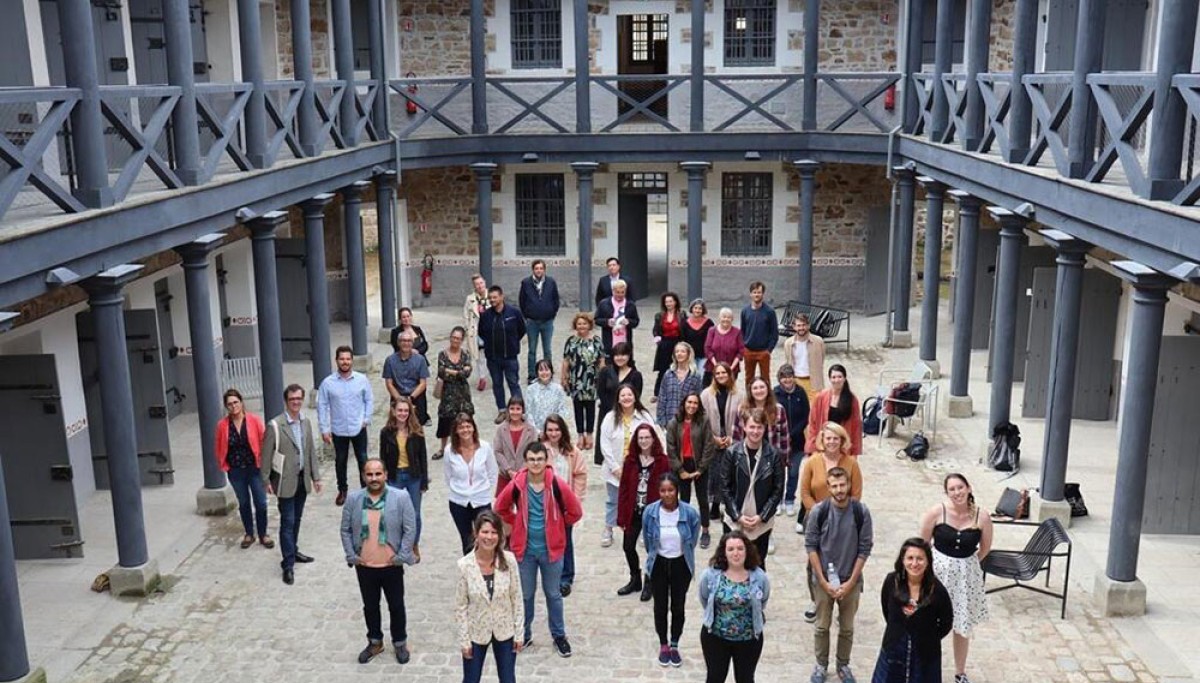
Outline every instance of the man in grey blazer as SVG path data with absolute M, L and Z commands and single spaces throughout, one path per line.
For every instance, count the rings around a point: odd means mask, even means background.
M 285 390 L 285 412 L 271 419 L 266 426 L 261 454 L 261 473 L 269 492 L 277 496 L 280 519 L 279 543 L 282 554 L 281 564 L 284 584 L 294 584 L 294 563 L 309 563 L 314 559 L 298 551 L 298 535 L 305 502 L 309 492 L 318 493 L 322 490 L 319 462 L 310 421 L 302 413 L 305 391 L 301 385 L 291 384 Z
M 367 485 L 350 493 L 344 504 L 340 528 L 341 539 L 347 565 L 355 569 L 362 599 L 367 629 L 368 644 L 358 657 L 359 663 L 365 664 L 384 650 L 380 602 L 381 593 L 386 597 L 390 616 L 390 631 L 397 661 L 403 665 L 411 659 L 407 643 L 403 565 L 417 563 L 412 551 L 416 527 L 416 512 L 407 491 L 389 486 L 383 461 L 373 457 L 364 464 L 361 475 Z

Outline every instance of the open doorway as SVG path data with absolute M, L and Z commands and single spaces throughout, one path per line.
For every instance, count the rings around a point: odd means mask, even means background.
M 629 280 L 634 292 L 642 299 L 652 301 L 667 289 L 668 259 L 667 237 L 668 213 L 667 174 L 662 172 L 619 173 L 618 210 L 618 257 L 621 261 L 623 277 Z
M 669 14 L 633 14 L 617 16 L 618 38 L 618 75 L 655 75 L 668 73 L 668 30 Z M 639 79 L 620 82 L 619 87 L 620 91 L 641 104 L 649 101 L 648 110 L 664 118 L 668 117 L 668 103 L 666 95 L 656 97 L 666 86 L 665 80 Z M 624 114 L 635 107 L 622 99 L 618 104 L 618 114 Z M 640 112 L 633 119 L 646 118 Z

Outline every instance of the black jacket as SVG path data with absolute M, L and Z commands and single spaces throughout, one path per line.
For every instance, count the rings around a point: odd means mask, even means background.
M 540 295 L 531 275 L 521 281 L 518 300 L 520 311 L 527 320 L 543 321 L 554 320 L 558 313 L 561 303 L 557 283 L 552 277 L 545 276 L 541 294 Z
M 428 353 L 429 346 L 428 340 L 419 326 L 413 325 L 412 330 L 415 336 L 413 350 L 424 357 Z M 403 331 L 403 325 L 398 325 L 391 330 L 390 335 L 390 342 L 394 352 L 399 352 L 398 344 L 400 335 Z
M 410 435 L 406 447 L 409 463 L 409 475 L 420 478 L 422 491 L 427 490 L 429 484 L 427 448 L 424 436 Z M 397 467 L 399 454 L 399 450 L 396 441 L 396 430 L 385 428 L 380 431 L 379 457 L 383 461 L 387 475 L 388 481 L 395 481 L 400 471 Z
M 773 390 L 778 404 L 784 407 L 789 427 L 789 440 L 792 445 L 793 453 L 803 456 L 803 449 L 802 445 L 805 441 L 805 432 L 809 419 L 810 405 L 804 388 L 797 384 L 791 393 L 786 392 L 779 385 Z
M 612 297 L 611 279 L 607 273 L 601 276 L 596 289 L 595 299 L 597 306 L 603 301 Z M 626 295 L 631 301 L 636 300 L 636 293 L 632 285 L 629 280 L 625 280 L 627 288 Z
M 614 318 L 614 311 L 611 298 L 606 298 L 599 302 L 594 318 L 596 323 L 601 329 L 603 347 L 607 355 L 611 356 L 613 341 L 612 329 L 608 324 L 610 320 Z M 638 326 L 640 320 L 636 305 L 632 298 L 627 297 L 624 315 L 628 321 L 628 340 L 632 348 L 633 342 L 632 330 Z
M 885 648 L 907 633 L 913 637 L 914 647 L 923 661 L 940 663 L 941 653 L 940 641 L 953 629 L 953 609 L 950 597 L 942 583 L 935 578 L 933 594 L 927 603 L 921 606 L 910 616 L 904 616 L 903 609 L 906 603 L 895 596 L 895 572 L 890 572 L 882 583 L 880 596 L 886 627 L 882 643 Z M 932 567 L 928 567 L 926 571 L 932 571 Z
M 757 458 L 761 459 L 754 482 L 755 499 L 761 520 L 766 523 L 774 515 L 784 495 L 786 480 L 786 464 L 776 449 L 764 438 Z M 745 441 L 733 443 L 722 458 L 719 477 L 719 499 L 728 515 L 736 519 L 740 514 L 751 483 L 750 478 L 751 471 L 746 454 Z
M 498 312 L 490 306 L 481 314 L 478 326 L 478 336 L 482 343 L 484 354 L 488 360 L 516 359 L 520 352 L 521 340 L 526 334 L 525 319 L 517 308 L 506 303 L 502 311 Z

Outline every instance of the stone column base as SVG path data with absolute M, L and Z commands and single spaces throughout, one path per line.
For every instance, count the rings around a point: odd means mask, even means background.
M 38 667 L 23 676 L 13 679 L 12 683 L 47 683 L 47 677 L 45 671 L 40 667 Z
M 1065 501 L 1048 501 L 1035 494 L 1031 494 L 1030 505 L 1030 520 L 1040 523 L 1052 518 L 1057 519 L 1065 529 L 1071 527 L 1071 511 L 1070 504 Z
M 151 560 L 145 564 L 137 567 L 128 567 L 116 566 L 108 571 L 111 594 L 115 597 L 145 597 L 156 588 L 161 578 L 156 561 Z
M 930 371 L 930 379 L 941 379 L 940 364 L 938 360 L 934 359 L 935 360 L 921 360 L 918 362 L 922 363 L 928 367 Z
M 226 486 L 219 489 L 213 489 L 203 488 L 199 489 L 196 495 L 197 511 L 200 515 L 209 516 L 224 516 L 236 508 L 238 504 L 235 495 L 230 487 Z
M 378 343 L 388 345 L 390 349 L 391 339 L 391 334 L 392 328 L 388 327 L 382 327 L 378 330 L 377 339 Z
M 1093 594 L 1094 604 L 1105 616 L 1114 617 L 1143 616 L 1146 611 L 1147 588 L 1138 578 L 1130 582 L 1116 581 L 1103 574 L 1098 574 L 1095 580 Z
M 891 348 L 911 348 L 913 345 L 913 339 L 912 332 L 908 330 L 893 330 L 891 338 Z
M 371 373 L 374 369 L 373 356 L 369 353 L 362 355 L 355 355 L 353 359 L 352 369 L 364 373 Z
M 952 418 L 970 418 L 973 414 L 973 402 L 971 396 L 958 396 L 950 395 L 948 401 L 948 415 Z

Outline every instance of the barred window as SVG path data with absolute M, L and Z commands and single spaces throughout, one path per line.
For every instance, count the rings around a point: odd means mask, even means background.
M 776 0 L 726 0 L 724 19 L 724 66 L 773 66 L 775 62 L 776 20 Z
M 562 64 L 562 25 L 561 0 L 513 0 L 510 12 L 511 25 L 512 64 L 514 68 L 560 68 Z
M 721 256 L 759 256 L 771 254 L 772 232 L 773 177 L 771 173 L 724 173 L 722 178 Z
M 516 197 L 516 251 L 518 256 L 564 256 L 566 252 L 565 195 L 564 174 L 517 174 L 515 187 Z

